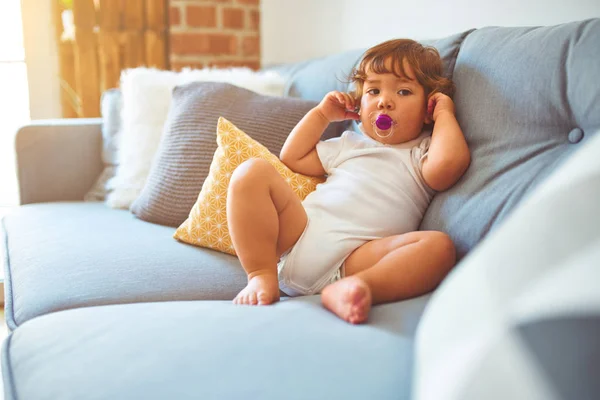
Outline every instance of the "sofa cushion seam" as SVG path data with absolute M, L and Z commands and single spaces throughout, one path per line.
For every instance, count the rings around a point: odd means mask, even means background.
M 452 55 L 451 64 L 451 69 L 449 79 L 453 79 L 457 59 L 463 44 L 466 38 L 477 29 L 472 29 L 467 31 L 466 31 L 462 37 L 461 37 L 459 42 L 457 46 Z

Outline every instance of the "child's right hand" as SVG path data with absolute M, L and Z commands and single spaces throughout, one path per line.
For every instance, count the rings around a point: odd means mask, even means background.
M 355 120 L 359 120 L 360 118 L 359 114 L 354 111 L 356 108 L 356 100 L 348 93 L 344 93 L 337 91 L 332 91 L 326 95 L 317 107 L 321 114 L 330 122 L 341 121 L 350 119 Z

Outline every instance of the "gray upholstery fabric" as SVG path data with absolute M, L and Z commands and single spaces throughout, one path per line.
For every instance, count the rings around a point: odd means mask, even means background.
M 100 117 L 92 119 L 70 119 L 40 120 L 34 121 L 18 130 L 16 137 L 16 160 L 19 185 L 20 204 L 27 204 L 41 202 L 83 200 L 85 194 L 90 188 L 102 170 L 101 150 L 102 142 Z
M 411 376 L 413 336 L 427 297 L 399 303 L 377 306 L 372 311 L 369 325 L 354 326 L 340 320 L 321 306 L 319 295 L 286 300 L 271 306 L 260 307 L 236 306 L 228 302 L 167 302 L 85 308 L 55 313 L 31 320 L 13 333 L 3 345 L 3 370 L 6 400 L 77 399 L 258 399 L 265 400 L 348 399 L 409 399 Z
M 34 317 L 59 310 L 104 304 L 178 300 L 230 300 L 246 285 L 246 276 L 237 258 L 222 253 L 183 244 L 172 238 L 173 229 L 140 221 L 126 211 L 110 209 L 102 203 L 54 203 L 20 207 L 5 218 L 3 224 L 7 234 L 6 301 L 5 309 L 7 322 L 11 330 Z
M 454 241 L 460 258 L 476 245 L 489 231 L 496 228 L 530 191 L 588 139 L 600 126 L 600 81 L 597 77 L 600 65 L 600 20 L 596 19 L 548 27 L 528 28 L 485 28 L 475 31 L 464 40 L 455 66 L 453 78 L 457 88 L 455 99 L 457 117 L 470 147 L 472 158 L 471 166 L 459 183 L 449 190 L 435 196 L 422 222 L 421 229 L 445 231 Z
M 101 103 L 102 127 L 102 160 L 104 164 L 104 169 L 93 186 L 84 197 L 84 201 L 104 201 L 109 193 L 109 189 L 107 186 L 108 181 L 115 176 L 118 163 L 118 136 L 121 125 L 121 119 L 122 97 L 120 89 L 110 89 L 102 94 Z
M 144 188 L 141 194 L 131 206 L 131 211 L 142 220 L 169 226 L 178 226 L 186 220 L 208 174 L 216 147 L 216 127 L 219 116 L 224 117 L 278 156 L 283 143 L 293 128 L 307 112 L 317 104 L 311 101 L 288 98 L 265 96 L 227 83 L 198 82 L 174 88 L 173 98 L 162 139 Z M 327 138 L 341 135 L 348 123 L 336 123 L 330 125 L 322 137 Z

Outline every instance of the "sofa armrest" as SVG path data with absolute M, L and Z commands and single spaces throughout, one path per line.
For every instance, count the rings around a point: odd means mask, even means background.
M 102 143 L 101 118 L 91 118 L 89 119 L 68 119 L 40 120 L 34 121 L 18 130 L 15 141 L 17 174 L 19 183 L 20 204 L 25 204 L 56 201 L 82 200 L 86 192 L 90 189 L 101 172 L 103 167 L 101 156 Z

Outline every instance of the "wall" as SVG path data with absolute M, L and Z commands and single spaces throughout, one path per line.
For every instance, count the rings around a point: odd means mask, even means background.
M 358 48 L 364 48 L 394 37 L 408 37 L 416 39 L 429 39 L 443 37 L 463 30 L 492 25 L 503 26 L 548 25 L 600 16 L 600 0 L 592 0 L 429 0 L 420 2 L 404 0 L 379 0 L 372 2 L 363 0 L 261 0 L 261 41 L 263 65 L 282 62 L 292 62 Z
M 170 54 L 171 68 L 177 70 L 184 66 L 189 66 L 200 68 L 207 66 L 248 66 L 255 69 L 260 68 L 260 42 L 259 33 L 260 17 L 259 0 L 170 0 Z
M 241 62 L 252 67 L 258 67 L 259 60 L 264 65 L 281 62 L 292 62 L 357 48 L 363 48 L 392 37 L 410 37 L 419 39 L 440 37 L 470 28 L 492 25 L 510 26 L 529 25 L 547 25 L 600 16 L 600 0 L 532 0 L 525 2 L 518 0 L 429 0 L 421 6 L 406 0 L 378 0 L 375 4 L 364 0 L 259 0 L 236 0 L 171 0 L 175 10 L 172 16 L 173 33 L 178 36 L 187 24 L 190 33 L 207 33 L 214 28 L 211 22 L 194 21 L 193 15 L 188 15 L 184 5 L 213 6 L 222 12 L 215 15 L 215 24 L 224 23 L 223 7 L 247 7 L 255 11 L 245 13 L 244 29 L 227 28 L 229 34 L 235 36 L 237 52 L 230 54 L 218 54 L 219 60 L 235 64 Z M 60 117 L 61 113 L 59 100 L 58 63 L 51 19 L 51 0 L 22 0 L 25 53 L 28 68 L 31 119 Z M 179 52 L 174 41 L 171 46 L 175 51 L 171 56 L 172 67 L 179 68 L 185 64 L 205 65 L 204 55 L 188 55 Z M 242 40 L 253 28 L 261 39 Z

